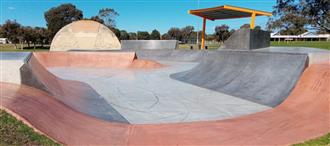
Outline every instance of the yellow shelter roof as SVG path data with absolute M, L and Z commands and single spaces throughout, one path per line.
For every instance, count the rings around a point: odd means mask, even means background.
M 272 13 L 268 12 L 250 9 L 233 6 L 228 5 L 224 5 L 222 6 L 215 7 L 209 8 L 199 9 L 193 10 L 189 10 L 188 13 L 194 15 L 211 20 L 227 19 L 240 18 L 251 17 L 252 14 L 255 13 L 255 16 L 272 16 Z

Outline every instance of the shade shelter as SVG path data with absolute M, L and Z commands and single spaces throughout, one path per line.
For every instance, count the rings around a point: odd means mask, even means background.
M 251 17 L 250 28 L 253 29 L 254 29 L 255 23 L 255 17 L 258 16 L 271 16 L 273 15 L 269 12 L 262 11 L 244 8 L 234 6 L 224 5 L 222 6 L 221 6 L 210 8 L 199 9 L 193 10 L 189 10 L 188 13 L 194 15 L 198 16 L 203 18 L 202 40 L 201 41 L 201 49 L 204 49 L 205 47 L 205 38 L 206 20 L 213 20 L 211 21 L 218 20 L 229 19 L 242 18 Z

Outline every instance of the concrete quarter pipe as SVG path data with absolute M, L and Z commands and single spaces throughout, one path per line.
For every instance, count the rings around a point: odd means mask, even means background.
M 274 94 L 270 91 L 263 94 L 256 87 L 245 91 L 239 89 L 246 89 L 233 86 L 235 92 L 231 92 L 226 94 L 242 93 L 248 91 L 257 93 L 251 95 L 272 95 L 283 98 L 275 104 L 267 104 L 267 102 L 249 102 L 250 99 L 243 103 L 244 98 L 240 97 L 235 100 L 245 104 L 250 104 L 258 107 L 279 105 L 274 108 L 265 108 L 261 111 L 223 120 L 203 120 L 192 122 L 181 122 L 158 124 L 136 124 L 127 121 L 126 117 L 115 109 L 112 104 L 104 105 L 99 103 L 106 103 L 101 99 L 89 99 L 101 96 L 94 88 L 85 82 L 63 79 L 48 71 L 50 67 L 112 68 L 117 70 L 128 69 L 137 72 L 148 70 L 162 70 L 170 66 L 150 60 L 154 59 L 160 62 L 165 59 L 182 62 L 194 62 L 198 64 L 185 71 L 177 72 L 171 76 L 181 81 L 185 88 L 192 89 L 192 85 L 213 89 L 206 92 L 222 92 L 226 90 L 218 90 L 207 84 L 200 84 L 193 81 L 195 76 L 191 75 L 183 79 L 183 75 L 194 71 L 196 77 L 200 77 L 204 68 L 208 66 L 219 72 L 220 77 L 225 75 L 221 72 L 237 71 L 229 68 L 244 61 L 242 68 L 251 68 L 251 72 L 244 72 L 235 76 L 232 82 L 245 81 L 243 77 L 247 77 L 259 72 L 253 71 L 259 63 L 265 65 L 262 69 L 277 73 L 276 69 L 281 63 L 262 62 L 269 58 L 274 62 L 279 60 L 274 57 L 259 53 L 253 54 L 254 58 L 265 58 L 256 63 L 249 59 L 227 54 L 231 58 L 223 58 L 222 61 L 227 61 L 228 66 L 215 67 L 218 62 L 206 58 L 221 59 L 221 51 L 212 53 L 205 51 L 200 52 L 166 51 L 162 53 L 149 51 L 137 52 L 137 56 L 133 53 L 126 52 L 122 53 L 92 53 L 80 52 L 34 53 L 22 69 L 27 78 L 34 77 L 29 81 L 23 80 L 24 85 L 1 82 L 1 90 L 2 108 L 13 113 L 36 129 L 50 137 L 64 144 L 71 145 L 284 145 L 298 142 L 325 134 L 330 131 L 330 116 L 329 112 L 330 94 L 330 64 L 329 60 L 319 62 L 310 65 L 303 71 L 307 59 L 306 55 L 292 54 L 276 54 L 281 60 L 289 59 L 290 63 L 284 64 L 287 76 L 295 77 L 290 84 L 293 91 L 281 89 L 281 94 Z M 109 107 L 105 109 L 93 108 L 85 101 L 92 101 L 101 107 Z M 189 54 L 184 57 L 177 57 L 176 55 Z M 64 56 L 59 61 L 57 55 Z M 280 84 L 288 81 L 284 78 Z M 294 80 L 298 80 L 295 87 L 292 84 L 296 84 Z M 258 82 L 258 80 L 251 80 L 251 82 Z M 237 98 L 225 95 L 224 97 Z M 143 59 L 149 60 L 139 60 L 139 56 Z M 83 62 L 80 58 L 86 58 Z M 298 77 L 303 70 L 302 76 Z M 105 117 L 104 113 L 109 113 Z M 288 97 L 284 100 L 287 93 Z M 245 53 L 246 57 L 250 55 Z M 277 88 L 273 86 L 268 88 Z M 240 108 L 235 106 L 231 108 Z M 132 80 L 136 78 L 128 78 Z

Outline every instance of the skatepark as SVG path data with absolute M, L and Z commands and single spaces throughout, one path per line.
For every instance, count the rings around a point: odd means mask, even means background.
M 256 44 L 240 49 L 235 47 L 243 45 L 235 39 L 246 39 L 234 35 L 228 42 L 227 48 L 220 48 L 216 50 L 181 50 L 175 48 L 177 42 L 151 41 L 133 42 L 120 42 L 112 32 L 101 24 L 85 20 L 72 23 L 62 28 L 56 35 L 53 41 L 49 52 L 17 53 L 11 52 L 1 52 L 1 109 L 5 110 L 37 131 L 62 144 L 69 145 L 289 145 L 324 135 L 330 131 L 330 51 L 310 48 L 269 47 L 269 44 Z M 241 31 L 240 33 L 251 33 L 248 43 L 254 43 L 252 28 L 249 32 Z

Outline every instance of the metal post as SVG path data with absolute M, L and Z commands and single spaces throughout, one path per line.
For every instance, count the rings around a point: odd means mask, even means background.
M 250 28 L 250 29 L 254 29 L 255 25 L 255 20 L 256 14 L 257 13 L 253 12 L 251 17 Z
M 201 38 L 202 36 L 201 41 L 201 49 L 205 49 L 205 36 L 206 22 L 206 18 L 203 18 L 203 25 L 202 34 Z

